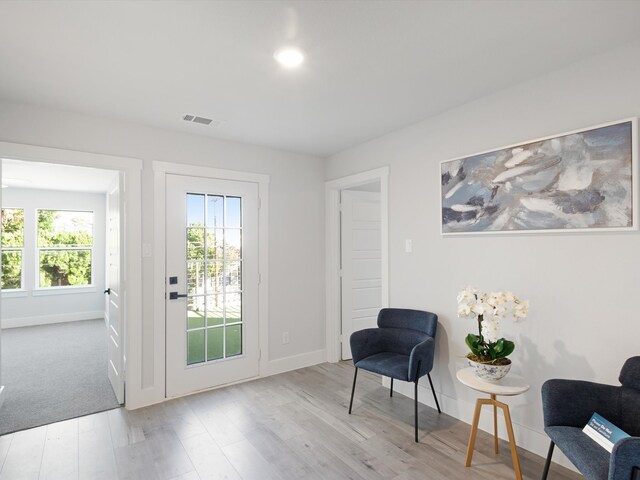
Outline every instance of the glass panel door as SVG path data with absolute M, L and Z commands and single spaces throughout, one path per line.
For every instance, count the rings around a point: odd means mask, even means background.
M 169 398 L 257 376 L 259 372 L 260 347 L 259 342 L 259 329 L 258 187 L 256 183 L 167 174 L 166 181 L 166 322 L 166 391 Z
M 186 319 L 187 365 L 195 365 L 237 356 L 243 353 L 243 333 L 242 302 L 243 298 L 242 279 L 243 254 L 242 249 L 242 198 L 233 196 L 197 193 L 186 193 L 187 212 L 186 239 L 186 270 L 187 286 Z

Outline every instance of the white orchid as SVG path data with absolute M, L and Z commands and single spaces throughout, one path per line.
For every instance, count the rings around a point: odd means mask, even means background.
M 487 303 L 492 306 L 495 307 L 499 306 L 500 304 L 504 303 L 504 295 L 500 292 L 491 292 L 488 297 Z
M 482 333 L 490 342 L 498 339 L 500 335 L 500 319 L 511 319 L 517 321 L 524 319 L 527 315 L 529 307 L 529 301 L 522 301 L 512 292 L 482 292 L 471 286 L 467 286 L 457 294 L 458 308 L 457 312 L 459 317 L 476 318 L 481 321 Z
M 470 305 L 463 303 L 458 304 L 458 308 L 457 312 L 459 317 L 466 317 L 470 315 L 471 313 L 471 309 Z
M 476 299 L 474 288 L 472 291 L 471 287 L 468 287 L 461 291 L 460 291 L 457 297 L 457 301 L 459 304 L 463 303 L 468 304 L 475 303 Z
M 506 302 L 514 303 L 518 300 L 516 296 L 511 292 L 505 292 L 507 293 L 503 293 Z
M 483 320 L 481 325 L 482 329 L 482 334 L 486 341 L 493 343 L 497 342 L 500 337 L 500 333 L 499 322 L 496 318 L 487 318 Z
M 457 300 L 459 306 L 458 311 L 458 316 L 484 316 L 489 315 L 494 317 L 505 318 L 510 317 L 518 319 L 522 319 L 526 317 L 529 306 L 529 302 L 520 300 L 516 295 L 511 292 L 494 292 L 488 293 L 479 291 L 473 287 L 469 286 L 458 293 Z
M 515 346 L 512 341 L 502 338 L 500 332 L 500 320 L 509 319 L 516 321 L 526 318 L 529 306 L 529 301 L 522 301 L 512 292 L 494 292 L 486 293 L 469 286 L 459 292 L 457 297 L 458 305 L 457 316 L 477 319 L 479 329 L 478 334 L 468 334 L 465 340 L 471 351 L 469 358 L 473 360 L 494 362 L 505 358 L 513 352 Z
M 479 301 L 473 306 L 472 310 L 478 315 L 485 315 L 490 313 L 493 311 L 493 307 L 486 302 L 484 301 Z
M 526 318 L 528 311 L 529 305 L 529 301 L 525 301 L 517 304 L 515 306 L 513 314 L 516 320 L 520 320 Z

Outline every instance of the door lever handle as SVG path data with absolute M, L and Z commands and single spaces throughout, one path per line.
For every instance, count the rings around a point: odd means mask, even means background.
M 112 289 L 108 288 L 102 293 L 110 295 L 111 291 L 111 290 Z
M 189 295 L 185 294 L 179 294 L 176 292 L 170 292 L 169 295 L 169 299 L 172 300 L 185 297 L 185 298 Z

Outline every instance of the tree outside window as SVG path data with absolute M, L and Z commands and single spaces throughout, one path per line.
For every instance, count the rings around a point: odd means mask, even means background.
M 51 210 L 37 210 L 38 237 L 37 242 L 39 253 L 39 287 L 83 286 L 92 284 L 93 213 L 92 212 Z
M 2 253 L 2 273 L 1 286 L 2 290 L 22 289 L 22 274 L 24 239 L 24 210 L 17 208 L 1 208 L 2 233 L 1 237 Z

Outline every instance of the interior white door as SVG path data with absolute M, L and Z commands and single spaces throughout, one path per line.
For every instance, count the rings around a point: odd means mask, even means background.
M 166 391 L 169 398 L 256 376 L 259 372 L 258 273 L 258 185 L 254 183 L 174 175 L 166 175 L 166 270 L 167 283 L 166 306 Z
M 124 403 L 124 382 L 125 359 L 124 332 L 124 312 L 125 284 L 123 263 L 124 257 L 121 251 L 124 233 L 123 202 L 121 193 L 123 189 L 123 173 L 119 173 L 118 177 L 113 183 L 108 192 L 107 199 L 108 227 L 108 256 L 105 310 L 105 320 L 107 325 L 108 345 L 108 375 L 115 394 L 119 403 Z
M 352 359 L 349 338 L 352 332 L 366 328 L 375 327 L 378 313 L 382 304 L 381 290 L 382 286 L 381 251 L 381 210 L 380 193 L 344 190 L 341 193 L 341 267 L 342 271 L 341 284 L 342 352 L 342 359 Z

